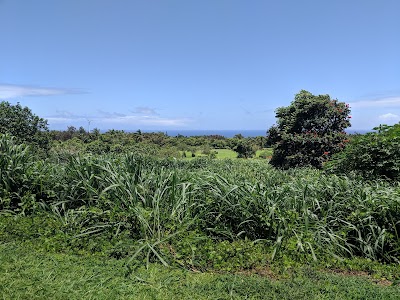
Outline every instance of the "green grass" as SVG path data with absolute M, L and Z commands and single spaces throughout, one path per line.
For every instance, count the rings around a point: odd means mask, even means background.
M 215 158 L 218 159 L 236 159 L 238 154 L 234 151 L 230 149 L 212 149 L 212 151 L 216 151 L 217 153 Z M 260 157 L 260 154 L 263 154 L 267 156 L 272 156 L 272 148 L 264 148 L 266 149 L 257 150 L 255 156 L 256 158 Z M 203 154 L 201 150 L 195 152 L 196 157 L 207 157 L 207 155 Z M 193 159 L 191 156 L 191 152 L 186 151 L 186 159 Z
M 262 156 L 262 154 L 268 157 L 272 156 L 273 152 L 273 149 L 271 148 L 263 148 L 265 149 L 257 150 L 256 153 L 256 157 L 260 157 L 261 154 Z
M 213 149 L 219 153 L 216 154 L 216 158 L 219 159 L 233 159 L 237 157 L 237 153 L 235 151 L 228 149 Z
M 156 264 L 150 264 L 148 269 L 140 267 L 128 273 L 123 260 L 107 259 L 87 255 L 81 256 L 76 255 L 44 252 L 30 249 L 21 244 L 14 243 L 0 244 L 0 294 L 3 299 L 398 299 L 400 292 L 400 286 L 380 286 L 364 276 L 347 276 L 323 273 L 307 268 L 298 270 L 285 278 L 262 276 L 250 273 L 240 274 L 197 273 L 175 268 L 169 268 Z
M 234 151 L 230 149 L 211 149 L 211 151 L 216 151 L 217 153 L 215 158 L 218 159 L 233 159 L 237 158 L 237 153 Z M 195 153 L 195 157 L 193 158 L 203 157 L 207 157 L 208 155 L 202 153 L 202 150 L 197 150 Z M 191 152 L 187 151 L 184 153 L 186 154 L 186 158 L 184 159 L 193 159 L 192 155 L 191 157 Z

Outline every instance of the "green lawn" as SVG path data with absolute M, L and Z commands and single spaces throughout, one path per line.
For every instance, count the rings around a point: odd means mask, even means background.
M 150 265 L 149 269 L 141 267 L 130 273 L 124 268 L 124 260 L 106 259 L 88 255 L 81 256 L 68 254 L 42 252 L 30 249 L 22 244 L 12 242 L 0 245 L 0 294 L 2 299 L 399 299 L 400 291 L 400 286 L 382 286 L 365 277 L 322 273 L 308 269 L 300 270 L 284 279 L 272 276 L 262 276 L 250 273 L 234 274 L 201 273 L 178 269 L 169 268 L 154 264 Z
M 221 159 L 232 159 L 237 158 L 237 153 L 235 151 L 228 149 L 216 149 L 213 151 L 217 151 L 218 152 L 216 156 L 216 158 Z
M 273 152 L 273 149 L 271 148 L 263 148 L 265 149 L 257 150 L 256 153 L 256 157 L 260 157 L 261 154 L 263 154 L 267 156 L 267 158 L 271 156 L 272 156 Z
M 212 149 L 212 151 L 216 151 L 217 153 L 215 158 L 220 159 L 233 159 L 237 158 L 237 153 L 234 151 L 230 149 Z M 272 156 L 272 148 L 264 148 L 264 149 L 256 151 L 256 157 L 258 158 L 262 154 L 266 155 L 267 157 Z M 207 155 L 203 154 L 201 150 L 195 152 L 196 157 L 207 157 Z M 192 159 L 191 154 L 191 152 L 186 151 L 186 159 Z
M 211 149 L 211 151 L 216 151 L 217 153 L 215 158 L 218 159 L 234 159 L 237 157 L 237 153 L 235 151 L 228 149 Z M 203 154 L 201 150 L 199 150 L 195 152 L 195 157 L 206 157 L 209 155 Z M 186 159 L 192 159 L 191 154 L 191 152 L 186 151 Z

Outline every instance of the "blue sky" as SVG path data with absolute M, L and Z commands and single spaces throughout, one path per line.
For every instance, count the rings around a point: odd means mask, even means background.
M 298 91 L 304 89 L 316 94 L 328 94 L 352 106 L 352 129 L 369 129 L 382 123 L 392 124 L 400 121 L 400 0 L 338 0 L 332 1 L 310 0 L 243 1 L 235 0 L 118 0 L 0 0 L 0 99 L 30 107 L 34 113 L 47 119 L 51 129 L 65 129 L 70 125 L 87 127 L 89 119 L 91 128 L 136 130 L 201 129 L 268 129 L 275 121 L 274 109 L 289 105 Z

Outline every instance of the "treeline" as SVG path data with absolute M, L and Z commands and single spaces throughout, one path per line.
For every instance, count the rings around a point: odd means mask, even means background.
M 254 155 L 255 151 L 267 147 L 267 138 L 262 136 L 252 137 L 244 137 L 240 134 L 235 135 L 232 139 L 219 135 L 187 136 L 180 135 L 176 136 L 170 136 L 166 133 L 160 132 L 143 132 L 140 130 L 133 132 L 128 132 L 121 130 L 112 130 L 102 133 L 96 128 L 89 132 L 82 127 L 78 129 L 70 125 L 65 131 L 54 130 L 49 132 L 52 142 L 52 150 L 57 152 L 61 151 L 73 153 L 80 152 L 84 152 L 96 154 L 115 153 L 121 153 L 142 151 L 145 153 L 163 157 L 181 157 L 184 153 L 189 152 L 193 157 L 198 150 L 207 155 L 211 153 L 213 149 L 231 149 L 246 157 Z

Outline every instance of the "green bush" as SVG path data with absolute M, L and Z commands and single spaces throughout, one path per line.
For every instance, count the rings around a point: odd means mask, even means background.
M 37 116 L 27 107 L 22 107 L 20 104 L 12 105 L 9 102 L 3 101 L 0 104 L 0 134 L 8 133 L 16 137 L 18 143 L 26 143 L 34 146 L 42 151 L 49 151 L 50 141 L 48 131 L 47 121 Z
M 32 174 L 31 167 L 32 165 L 31 154 L 29 147 L 23 144 L 19 144 L 15 138 L 7 134 L 4 135 L 0 134 L 0 209 L 16 209 L 20 207 L 22 199 L 27 199 L 31 197 L 32 193 L 30 189 L 30 183 L 32 180 Z
M 373 132 L 353 137 L 351 141 L 343 152 L 336 154 L 326 166 L 326 170 L 338 173 L 347 173 L 354 172 L 360 175 L 366 179 L 375 179 L 380 178 L 392 180 L 400 180 L 400 123 L 393 126 L 386 125 L 376 128 L 377 132 Z
M 237 144 L 233 149 L 234 151 L 238 153 L 238 158 L 250 158 L 254 156 L 256 152 L 252 146 L 248 143 L 244 141 L 240 140 L 239 140 Z

